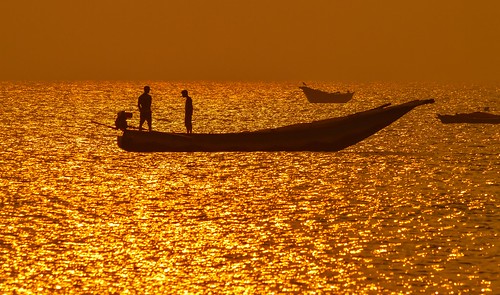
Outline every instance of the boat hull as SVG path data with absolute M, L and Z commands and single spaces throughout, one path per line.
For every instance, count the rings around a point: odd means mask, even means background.
M 212 134 L 190 134 L 155 132 L 144 132 L 132 130 L 125 130 L 122 135 L 118 137 L 118 146 L 124 150 L 134 152 L 226 152 L 239 151 L 243 152 L 262 151 L 338 151 L 355 144 L 374 134 L 392 123 L 417 106 L 433 102 L 433 100 L 419 100 L 404 104 L 393 106 L 386 105 L 370 110 L 342 117 L 292 125 L 273 129 L 269 129 L 251 132 Z
M 482 112 L 476 112 L 472 113 L 467 113 L 451 115 L 442 115 L 438 114 L 437 116 L 440 121 L 445 124 L 456 123 L 483 124 L 500 124 L 500 115 L 498 115 Z
M 353 98 L 354 92 L 348 92 L 344 93 L 338 92 L 331 93 L 311 88 L 306 86 L 301 86 L 303 87 L 299 87 L 304 93 L 308 101 L 312 103 L 346 103 Z

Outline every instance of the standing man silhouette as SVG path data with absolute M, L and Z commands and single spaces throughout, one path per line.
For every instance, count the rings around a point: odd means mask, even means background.
M 150 86 L 145 86 L 144 89 L 144 93 L 139 96 L 138 102 L 138 106 L 140 113 L 140 118 L 139 131 L 142 131 L 142 126 L 145 121 L 147 121 L 150 133 L 152 130 L 152 112 L 151 108 L 152 102 L 152 98 L 150 94 L 149 95 L 150 90 Z
M 191 96 L 190 98 L 187 90 L 183 90 L 181 93 L 183 98 L 187 99 L 185 101 L 185 126 L 188 134 L 191 133 L 192 133 L 192 120 L 193 108 Z

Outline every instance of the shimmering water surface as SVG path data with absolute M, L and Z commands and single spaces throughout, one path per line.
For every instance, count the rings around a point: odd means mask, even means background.
M 1 115 L 0 122 L 0 294 L 219 294 L 440 293 L 499 293 L 499 261 L 500 125 L 442 125 L 435 114 L 475 111 L 488 106 L 492 112 L 500 113 L 500 88 L 469 85 L 309 83 L 324 90 L 357 91 L 353 101 L 343 104 L 309 104 L 295 83 L 131 82 L 62 82 L 58 83 L 2 82 L 0 86 Z M 183 99 L 179 96 L 182 89 L 190 90 L 195 109 L 193 123 L 195 132 L 220 132 L 252 130 L 345 115 L 389 102 L 397 103 L 433 97 L 437 103 L 417 108 L 393 124 L 363 142 L 337 153 L 294 152 L 217 153 L 126 153 L 116 146 L 117 131 L 91 122 L 96 121 L 112 126 L 117 111 L 123 110 L 135 112 L 130 124 L 138 126 L 137 99 L 146 83 L 152 87 L 154 130 L 183 132 Z

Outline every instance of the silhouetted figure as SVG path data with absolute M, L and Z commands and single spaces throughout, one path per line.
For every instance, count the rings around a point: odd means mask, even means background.
M 145 86 L 144 89 L 144 93 L 139 97 L 138 102 L 138 107 L 140 112 L 140 116 L 139 131 L 142 131 L 142 126 L 145 121 L 147 121 L 149 129 L 149 131 L 152 131 L 152 110 L 151 112 L 152 99 L 151 95 L 149 95 L 150 90 L 150 86 Z
M 119 111 L 121 112 L 118 112 L 117 117 L 115 121 L 115 125 L 116 129 L 124 131 L 128 128 L 128 124 L 127 119 L 132 118 L 132 113 L 127 112 L 123 111 Z
M 183 90 L 181 93 L 183 98 L 187 99 L 185 101 L 185 124 L 187 132 L 188 133 L 192 133 L 192 119 L 193 109 L 192 100 L 190 96 L 189 97 L 188 92 L 187 90 Z

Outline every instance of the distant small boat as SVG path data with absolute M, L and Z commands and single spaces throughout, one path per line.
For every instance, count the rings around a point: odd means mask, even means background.
M 193 152 L 197 151 L 208 152 L 237 151 L 243 152 L 258 151 L 338 151 L 355 144 L 363 140 L 389 125 L 416 107 L 425 104 L 434 103 L 433 99 L 417 100 L 394 106 L 388 104 L 369 110 L 341 117 L 291 125 L 277 128 L 246 132 L 207 134 L 195 133 L 191 134 L 158 132 L 145 132 L 126 129 L 118 138 L 118 146 L 124 150 L 134 152 Z
M 315 89 L 308 87 L 304 82 L 303 85 L 299 87 L 304 93 L 308 101 L 312 103 L 345 103 L 349 101 L 353 98 L 354 92 L 348 92 L 350 91 L 344 93 L 340 92 L 327 92 L 320 90 Z
M 485 124 L 500 124 L 500 115 L 493 114 L 484 112 L 474 112 L 472 113 L 460 113 L 453 115 L 445 115 L 437 114 L 437 116 L 441 121 L 441 122 L 445 124 L 456 123 L 462 123 Z

